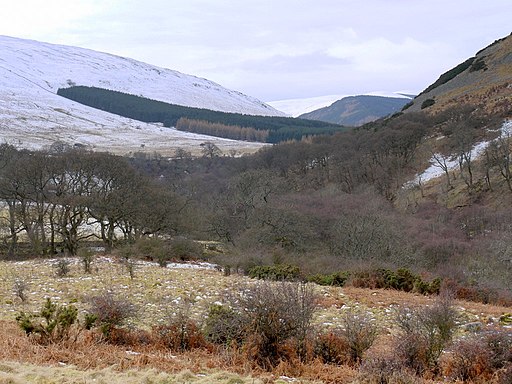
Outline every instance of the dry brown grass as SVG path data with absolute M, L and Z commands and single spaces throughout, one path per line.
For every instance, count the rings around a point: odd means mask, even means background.
M 172 352 L 159 343 L 143 344 L 135 335 L 129 345 L 112 345 L 101 341 L 98 333 L 82 331 L 76 343 L 65 342 L 44 346 L 39 345 L 21 331 L 13 319 L 20 309 L 29 312 L 39 310 L 46 296 L 61 304 L 74 303 L 82 312 L 87 306 L 84 298 L 108 288 L 133 301 L 141 310 L 130 326 L 148 330 L 169 320 L 169 313 L 179 309 L 180 301 L 188 300 L 191 318 L 201 324 L 209 305 L 222 299 L 227 293 L 240 288 L 240 284 L 251 284 L 255 282 L 240 275 L 224 276 L 222 272 L 214 270 L 162 268 L 150 263 L 137 264 L 136 278 L 132 281 L 122 266 L 109 259 L 99 258 L 93 263 L 94 274 L 84 274 L 78 260 L 72 261 L 70 277 L 56 278 L 50 261 L 39 260 L 20 263 L 0 262 L 0 363 L 0 382 L 51 382 L 68 383 L 92 381 L 91 377 L 99 377 L 98 382 L 121 383 L 128 376 L 138 377 L 131 382 L 222 383 L 258 383 L 287 382 L 298 377 L 305 383 L 351 383 L 357 375 L 357 368 L 341 365 L 328 365 L 317 361 L 306 363 L 291 361 L 279 364 L 272 372 L 265 372 L 246 359 L 243 351 L 206 348 L 182 352 Z M 434 302 L 434 297 L 389 290 L 374 290 L 349 287 L 343 288 L 314 286 L 319 296 L 319 309 L 314 319 L 315 326 L 323 330 L 339 327 L 344 313 L 351 308 L 360 308 L 383 330 L 370 352 L 389 353 L 397 310 L 402 307 L 431 306 Z M 510 312 L 510 308 L 460 301 L 456 301 L 456 309 L 464 314 L 462 322 L 480 321 L 485 324 L 489 318 L 495 319 L 504 313 Z M 23 304 L 13 291 L 13 284 L 17 278 L 25 279 L 29 285 L 27 302 Z M 70 380 L 56 379 L 62 370 L 69 373 Z

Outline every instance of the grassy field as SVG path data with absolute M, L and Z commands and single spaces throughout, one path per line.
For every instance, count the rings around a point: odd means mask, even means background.
M 197 350 L 174 354 L 141 346 L 132 349 L 100 342 L 88 333 L 81 334 L 77 341 L 45 346 L 35 343 L 21 331 L 14 320 L 19 311 L 32 312 L 39 310 L 47 297 L 60 304 L 74 304 L 83 316 L 88 307 L 88 299 L 107 290 L 132 302 L 136 308 L 136 316 L 128 321 L 127 326 L 145 329 L 167 322 L 176 312 L 186 310 L 188 316 L 200 324 L 204 320 L 209 306 L 214 303 L 222 303 L 227 294 L 257 282 L 240 275 L 226 276 L 208 264 L 173 264 L 164 269 L 155 263 L 137 261 L 132 279 L 124 265 L 114 258 L 97 255 L 92 264 L 92 274 L 85 273 L 80 259 L 68 259 L 70 270 L 65 277 L 56 277 L 58 259 L 37 260 L 18 262 L 0 262 L 0 383 L 254 383 L 284 383 L 288 382 L 319 383 L 335 382 L 350 383 L 356 376 L 357 371 L 354 367 L 316 364 L 295 371 L 278 367 L 270 373 L 255 368 L 246 362 L 234 359 L 232 355 L 204 350 Z M 325 328 L 336 327 L 346 310 L 356 307 L 366 311 L 380 329 L 380 336 L 374 348 L 386 348 L 387 338 L 394 333 L 394 322 L 398 308 L 432 305 L 434 298 L 404 292 L 315 286 L 319 307 L 314 319 L 315 326 Z M 491 322 L 497 323 L 500 315 L 510 312 L 510 308 L 463 302 L 455 302 L 460 324 L 478 321 L 484 324 Z M 17 282 L 25 283 L 25 301 L 21 300 L 15 287 Z

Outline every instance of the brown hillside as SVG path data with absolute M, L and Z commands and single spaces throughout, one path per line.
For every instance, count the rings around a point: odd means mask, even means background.
M 450 107 L 462 104 L 470 104 L 483 107 L 486 112 L 505 116 L 509 115 L 512 103 L 512 34 L 495 42 L 477 53 L 474 57 L 445 73 L 433 84 L 415 98 L 413 104 L 406 110 L 410 112 L 423 110 L 433 113 L 445 110 Z M 433 105 L 426 107 L 430 104 L 434 101 Z

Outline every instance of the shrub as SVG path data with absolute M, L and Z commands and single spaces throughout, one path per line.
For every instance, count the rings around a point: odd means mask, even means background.
M 311 322 L 316 306 L 316 298 L 311 288 L 303 283 L 290 283 L 282 282 L 276 285 L 265 282 L 243 290 L 239 299 L 239 313 L 243 314 L 244 329 L 245 331 L 244 350 L 247 356 L 259 366 L 268 369 L 274 367 L 282 360 L 288 359 L 291 353 L 303 358 L 306 353 L 306 343 L 311 327 Z M 290 350 L 290 343 L 294 344 L 294 351 Z
M 415 283 L 418 278 L 417 276 L 413 274 L 410 270 L 403 268 L 399 269 L 395 272 L 388 270 L 381 271 L 384 276 L 384 288 L 393 289 L 408 292 L 412 291 L 414 287 Z
M 445 363 L 445 375 L 450 377 L 454 380 L 459 380 L 466 382 L 485 376 L 488 378 L 491 372 L 490 352 L 481 338 L 477 337 L 462 339 L 455 343 L 452 349 L 449 357 Z
M 500 329 L 487 332 L 484 337 L 484 341 L 487 347 L 490 352 L 489 361 L 493 369 L 500 369 L 512 362 L 512 332 Z
M 495 383 L 498 384 L 508 384 L 512 383 L 512 364 L 509 364 L 502 369 L 500 369 L 496 374 L 496 379 Z
M 131 280 L 132 280 L 135 278 L 136 272 L 136 262 L 131 258 L 126 258 L 122 260 L 122 263 L 129 275 Z
M 119 255 L 126 261 L 128 261 L 134 257 L 153 260 L 158 262 L 160 266 L 165 267 L 170 257 L 167 243 L 162 240 L 163 239 L 155 238 L 142 237 L 133 244 L 127 244 L 118 250 Z
M 89 249 L 85 248 L 81 248 L 80 250 L 79 248 L 78 254 L 82 262 L 84 273 L 90 274 L 92 271 L 91 267 L 94 257 L 94 253 Z
M 393 357 L 373 356 L 364 360 L 360 368 L 357 382 L 361 384 L 419 384 L 422 382 L 411 370 L 404 366 L 401 361 Z
M 116 299 L 111 292 L 106 292 L 101 295 L 92 297 L 88 300 L 90 304 L 90 309 L 88 314 L 89 322 L 89 327 L 95 325 L 99 326 L 102 333 L 108 339 L 110 336 L 113 329 L 122 325 L 127 319 L 135 316 L 136 310 L 132 303 L 124 299 Z
M 351 283 L 354 287 L 377 289 L 393 289 L 408 292 L 414 291 L 423 294 L 438 294 L 441 286 L 441 279 L 437 278 L 429 282 L 424 281 L 420 276 L 413 273 L 409 270 L 404 268 L 401 268 L 394 271 L 387 269 L 378 269 L 358 272 L 353 274 Z
M 295 281 L 300 279 L 301 274 L 300 267 L 287 264 L 273 264 L 275 265 L 255 266 L 248 270 L 248 277 L 255 278 L 265 280 L 288 281 Z
M 199 259 L 203 257 L 203 246 L 195 241 L 180 237 L 179 237 L 172 240 L 169 246 L 169 254 L 171 258 L 183 261 L 191 260 L 195 260 Z
M 21 312 L 16 316 L 16 320 L 21 329 L 28 335 L 33 334 L 38 335 L 40 344 L 46 344 L 61 341 L 69 338 L 72 327 L 77 321 L 78 310 L 73 305 L 65 306 L 59 306 L 52 302 L 50 298 L 47 298 L 46 302 L 39 313 L 32 314 L 28 314 Z M 39 318 L 43 320 L 35 320 Z
M 315 339 L 313 345 L 313 356 L 325 364 L 336 364 L 340 365 L 348 362 L 348 349 L 349 349 L 346 338 L 341 334 L 339 330 L 334 330 L 330 332 L 318 334 Z
M 170 316 L 167 324 L 153 328 L 152 333 L 159 344 L 173 351 L 177 351 L 182 352 L 197 348 L 207 347 L 207 343 L 202 333 L 197 325 L 190 317 L 190 308 L 193 301 L 188 298 L 184 298 L 177 307 L 173 307 L 173 312 Z
M 471 72 L 480 71 L 486 71 L 488 68 L 485 62 L 484 57 L 480 57 L 473 62 L 469 70 L 470 74 Z
M 470 67 L 475 59 L 475 57 L 471 57 L 462 63 L 444 73 L 431 85 L 425 89 L 422 93 L 426 93 L 446 83 L 451 80 L 464 71 Z
M 334 286 L 343 287 L 347 281 L 350 275 L 350 272 L 337 272 L 337 273 L 326 275 L 318 274 L 308 277 L 308 281 L 324 286 Z
M 28 283 L 24 280 L 20 278 L 16 278 L 14 282 L 13 288 L 14 294 L 23 302 L 21 303 L 25 303 L 28 299 L 26 292 L 28 288 Z
M 442 281 L 441 278 L 436 278 L 431 281 L 432 282 L 427 282 L 421 279 L 422 278 L 417 278 L 414 282 L 414 284 L 413 291 L 424 295 L 431 295 L 438 294 L 440 293 Z
M 191 320 L 177 321 L 173 322 L 168 325 L 164 325 L 153 328 L 152 332 L 158 343 L 171 350 L 181 352 L 199 348 L 203 348 L 207 346 L 206 341 L 198 326 Z
M 70 271 L 70 261 L 65 259 L 60 259 L 55 265 L 55 272 L 57 277 L 63 277 L 67 276 Z
M 444 360 L 444 374 L 456 380 L 468 381 L 479 380 L 489 382 L 492 376 L 499 376 L 506 372 L 507 368 L 512 362 L 512 336 L 508 331 L 502 330 L 494 330 L 475 335 L 459 340 L 451 349 L 451 353 Z
M 139 329 L 113 328 L 110 333 L 108 341 L 112 344 L 117 345 L 121 345 L 134 347 L 138 346 L 147 345 L 154 343 L 154 339 L 151 333 L 147 331 Z
M 425 109 L 429 107 L 434 105 L 435 104 L 435 100 L 431 98 L 424 100 L 421 105 L 421 109 Z
M 452 305 L 452 299 L 450 295 L 446 294 L 441 294 L 432 306 L 417 310 L 404 310 L 399 313 L 397 321 L 401 332 L 395 347 L 395 352 L 402 360 L 406 366 L 414 370 L 420 375 L 427 371 L 437 371 L 439 358 L 444 349 L 451 340 L 456 326 L 456 320 L 457 314 Z
M 363 355 L 373 344 L 377 336 L 378 330 L 375 324 L 368 313 L 354 310 L 348 310 L 343 316 L 341 320 L 342 326 L 343 327 L 342 334 L 346 341 L 348 349 L 348 355 L 350 363 L 358 363 L 362 361 Z
M 233 342 L 240 346 L 243 341 L 245 336 L 244 324 L 242 315 L 231 308 L 227 306 L 217 305 L 210 306 L 205 324 L 204 332 L 207 339 L 208 340 L 216 344 L 221 344 L 227 346 L 233 343 Z

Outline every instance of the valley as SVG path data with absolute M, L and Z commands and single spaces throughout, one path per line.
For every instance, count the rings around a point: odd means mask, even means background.
M 512 246 L 512 162 L 510 62 L 512 35 L 496 41 L 446 73 L 399 111 L 352 129 L 290 118 L 262 102 L 200 78 L 93 51 L 1 37 L 6 54 L 0 58 L 0 128 L 4 142 L 0 146 L 0 380 L 13 383 L 143 382 L 152 383 L 356 383 L 360 384 L 509 383 L 512 376 Z M 264 142 L 274 133 L 277 138 L 269 143 L 232 140 L 175 129 L 187 124 L 197 129 L 260 133 Z M 81 91 L 81 101 L 96 92 L 95 108 L 59 96 L 58 90 Z

